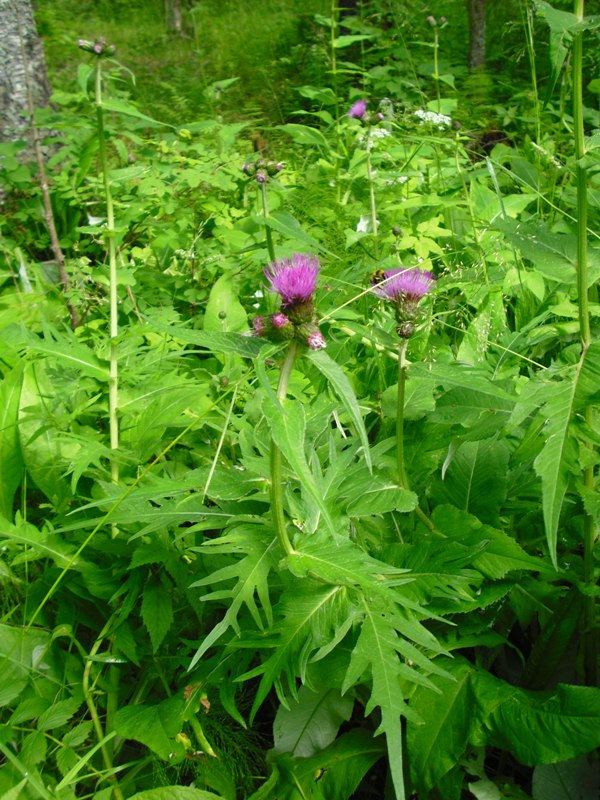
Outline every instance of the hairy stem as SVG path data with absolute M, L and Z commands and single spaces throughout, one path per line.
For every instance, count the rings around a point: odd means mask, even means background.
M 283 507 L 283 488 L 281 468 L 281 452 L 272 439 L 271 444 L 270 460 L 271 476 L 270 496 L 273 521 L 277 538 L 286 555 L 292 554 L 294 550 L 287 532 Z M 281 369 L 277 391 L 277 399 L 282 405 L 286 397 L 289 380 L 297 350 L 297 342 L 291 341 L 284 362 Z
M 577 285 L 580 334 L 582 350 L 586 351 L 591 343 L 591 335 L 588 296 L 587 231 L 587 170 L 583 163 L 585 152 L 583 114 L 582 81 L 583 42 L 581 31 L 573 37 L 573 111 L 577 190 Z M 597 666 L 597 633 L 595 629 L 595 597 L 590 590 L 585 598 L 583 626 L 583 654 L 585 682 L 589 685 L 595 685 Z M 586 513 L 584 517 L 583 543 L 584 549 L 584 582 L 591 591 L 594 580 L 594 549 L 596 538 L 596 528 L 593 517 Z M 590 465 L 583 470 L 583 485 L 590 490 L 594 489 L 594 468 Z M 584 16 L 584 0 L 574 0 L 574 13 L 581 21 Z M 593 409 L 589 405 L 584 412 L 586 422 L 591 428 L 593 424 Z
M 117 277 L 114 209 L 108 170 L 102 101 L 102 80 L 101 61 L 98 60 L 96 75 L 96 86 L 95 95 L 100 164 L 103 179 L 107 217 L 106 234 L 108 242 L 108 246 L 110 297 L 110 327 L 109 332 L 110 342 L 109 389 L 109 417 L 110 447 L 111 451 L 116 451 L 119 446 L 118 401 L 118 357 L 117 352 L 118 318 Z M 117 458 L 113 456 L 111 460 L 111 479 L 114 484 L 119 484 L 119 466 Z M 117 533 L 116 525 L 112 524 L 113 536 Z

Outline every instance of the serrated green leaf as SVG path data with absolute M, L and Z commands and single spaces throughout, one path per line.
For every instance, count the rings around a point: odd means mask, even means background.
M 38 717 L 37 727 L 39 731 L 51 730 L 62 726 L 76 713 L 80 706 L 80 702 L 74 698 L 69 698 L 54 703 L 44 712 Z
M 189 786 L 167 786 L 143 791 L 137 793 L 130 797 L 130 800 L 221 800 L 219 795 Z
M 357 398 L 348 378 L 338 364 L 329 357 L 325 351 L 309 351 L 306 355 L 326 377 L 346 409 L 359 435 L 362 445 L 362 454 L 370 472 L 372 469 L 372 465 L 369 442 Z
M 255 594 L 260 599 L 268 624 L 272 624 L 272 612 L 269 598 L 268 579 L 269 574 L 277 562 L 278 546 L 270 531 L 265 531 L 256 526 L 237 526 L 227 535 L 206 542 L 199 551 L 207 555 L 220 553 L 237 554 L 246 552 L 246 556 L 192 584 L 191 588 L 217 584 L 223 581 L 237 579 L 233 588 L 219 593 L 220 598 L 231 598 L 230 604 L 224 616 L 205 638 L 192 659 L 190 666 L 191 669 L 204 654 L 231 626 L 237 633 L 239 629 L 237 617 L 243 604 L 247 607 L 258 627 L 262 629 L 263 625 L 256 603 Z M 204 602 L 211 600 L 211 593 L 201 597 Z
M 164 579 L 154 579 L 144 587 L 143 594 L 141 613 L 144 624 L 150 636 L 155 653 L 173 623 L 173 613 L 171 591 L 165 584 Z
M 234 353 L 249 358 L 256 358 L 265 346 L 265 342 L 260 339 L 236 333 L 194 330 L 176 325 L 166 326 L 148 318 L 148 321 L 152 328 L 163 333 L 167 334 L 175 340 L 194 345 L 212 352 Z
M 114 728 L 117 734 L 126 739 L 130 739 L 140 742 L 157 754 L 164 760 L 168 760 L 172 754 L 183 754 L 183 746 L 174 740 L 181 727 L 184 709 L 184 700 L 179 697 L 174 697 L 155 705 L 130 705 L 120 708 L 115 715 Z

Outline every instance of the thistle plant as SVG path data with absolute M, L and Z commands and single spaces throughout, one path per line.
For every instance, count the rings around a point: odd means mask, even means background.
M 405 465 L 404 450 L 404 415 L 406 376 L 407 371 L 406 352 L 408 341 L 415 331 L 421 313 L 419 306 L 421 299 L 430 292 L 436 281 L 432 273 L 418 268 L 407 268 L 401 267 L 388 270 L 384 272 L 382 281 L 373 288 L 373 293 L 380 298 L 391 302 L 394 307 L 398 334 L 400 341 L 398 352 L 397 412 L 396 421 L 396 445 L 398 482 L 401 488 L 409 489 L 410 487 Z M 416 512 L 431 529 L 431 523 L 417 507 Z
M 290 376 L 299 347 L 303 344 L 314 351 L 326 347 L 326 342 L 318 327 L 314 303 L 314 297 L 319 269 L 318 258 L 304 254 L 294 254 L 290 259 L 274 262 L 263 271 L 269 283 L 269 291 L 279 294 L 281 301 L 281 310 L 269 317 L 256 317 L 253 324 L 254 334 L 278 340 L 287 340 L 289 344 L 281 369 L 277 391 L 277 399 L 282 405 L 285 400 Z M 285 554 L 290 556 L 294 551 L 287 532 L 283 507 L 283 494 L 281 470 L 281 452 L 272 439 L 270 458 L 270 470 L 271 476 L 270 491 L 271 507 L 276 536 Z

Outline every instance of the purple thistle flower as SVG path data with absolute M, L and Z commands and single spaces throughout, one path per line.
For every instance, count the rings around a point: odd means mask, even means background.
M 347 113 L 347 116 L 351 118 L 363 119 L 366 113 L 367 103 L 366 99 L 360 99 L 352 104 L 350 108 Z
M 374 294 L 382 298 L 391 300 L 398 303 L 405 299 L 413 303 L 417 302 L 430 291 L 436 279 L 432 273 L 418 268 L 411 268 L 407 269 L 402 267 L 384 271 L 384 281 L 373 289 Z
M 273 315 L 272 318 L 272 323 L 275 328 L 280 329 L 286 326 L 290 322 L 287 316 L 281 312 L 278 313 Z
M 269 290 L 280 294 L 282 301 L 282 308 L 300 306 L 311 303 L 316 286 L 316 282 L 319 269 L 318 261 L 316 257 L 309 255 L 296 253 L 289 259 L 285 259 L 280 262 L 275 262 L 264 270 L 264 274 L 270 284 Z
M 306 342 L 308 347 L 313 350 L 317 351 L 325 348 L 327 343 L 324 337 L 320 331 L 316 329 L 308 335 Z
M 103 49 L 103 44 L 100 42 L 96 42 L 93 48 L 95 53 L 100 54 L 102 53 Z

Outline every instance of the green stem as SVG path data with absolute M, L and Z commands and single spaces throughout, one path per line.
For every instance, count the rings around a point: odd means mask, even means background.
M 340 167 L 339 163 L 340 143 L 341 138 L 340 133 L 340 116 L 338 90 L 337 71 L 337 57 L 335 43 L 337 28 L 337 18 L 338 12 L 336 0 L 331 0 L 330 15 L 330 38 L 331 60 L 332 86 L 334 92 L 335 102 L 335 127 L 336 143 L 335 166 L 335 181 L 337 198 L 337 202 L 340 203 L 340 188 L 339 175 Z
M 266 183 L 261 183 L 261 190 L 263 210 L 265 221 L 265 228 L 267 249 L 269 254 L 270 261 L 274 262 L 276 259 L 273 242 L 271 229 L 267 222 L 269 217 L 269 213 Z
M 378 243 L 377 239 L 378 233 L 378 228 L 376 206 L 375 192 L 371 158 L 371 145 L 372 141 L 370 128 L 368 128 L 366 145 L 367 151 L 367 172 L 370 196 L 370 202 L 371 222 L 373 235 L 375 238 L 375 242 L 376 252 Z
M 587 170 L 583 162 L 585 154 L 582 87 L 583 75 L 582 65 L 583 59 L 583 41 L 581 32 L 573 36 L 573 111 L 577 190 L 577 287 L 580 334 L 582 350 L 585 353 L 591 343 L 591 332 L 588 299 L 587 229 Z M 587 685 L 595 685 L 597 666 L 597 633 L 595 629 L 595 598 L 591 590 L 594 580 L 594 549 L 596 538 L 596 527 L 593 519 L 587 512 L 584 517 L 583 545 L 584 549 L 584 583 L 590 589 L 584 600 L 583 656 L 585 681 Z M 583 485 L 590 490 L 594 488 L 594 466 L 587 466 L 583 472 Z M 584 16 L 584 0 L 574 0 L 574 14 L 582 21 Z M 593 409 L 589 405 L 584 412 L 586 423 L 593 427 Z
M 283 507 L 283 488 L 281 462 L 281 452 L 272 439 L 270 457 L 271 479 L 270 493 L 271 507 L 276 536 L 282 548 L 286 555 L 290 555 L 295 552 L 287 532 Z M 286 397 L 289 380 L 297 350 L 297 342 L 291 341 L 284 362 L 281 369 L 277 391 L 277 399 L 282 405 Z
M 404 457 L 404 417 L 405 395 L 406 369 L 406 361 L 405 357 L 407 344 L 406 340 L 403 340 L 399 347 L 398 368 L 397 403 L 396 428 L 396 449 L 397 459 L 398 481 L 399 485 L 408 490 L 409 486 L 405 468 Z
M 439 33 L 436 25 L 433 30 L 434 34 L 434 72 L 433 77 L 436 83 L 437 109 L 439 115 L 441 106 L 441 100 L 439 78 L 438 52 L 439 48 Z
M 117 351 L 118 317 L 117 278 L 114 209 L 108 170 L 102 99 L 102 81 L 101 62 L 99 58 L 96 73 L 96 88 L 95 95 L 100 164 L 103 180 L 105 196 L 107 219 L 106 231 L 108 242 L 108 250 L 110 295 L 109 299 L 110 311 L 109 335 L 110 339 L 109 388 L 109 417 L 110 447 L 111 451 L 116 451 L 119 446 L 118 401 L 118 356 Z M 111 460 L 111 479 L 114 484 L 119 484 L 119 466 L 117 458 L 113 456 Z M 113 536 L 117 533 L 116 525 L 112 524 Z
M 407 369 L 406 358 L 407 340 L 403 339 L 398 350 L 398 373 L 397 396 L 396 435 L 397 475 L 399 486 L 403 489 L 410 490 L 410 484 L 406 470 L 404 455 L 404 416 L 406 373 Z M 417 505 L 414 510 L 417 517 L 431 532 L 440 537 L 445 536 L 437 528 L 421 508 Z
M 105 735 L 97 709 L 93 699 L 92 692 L 90 686 L 90 678 L 93 661 L 99 650 L 109 628 L 114 618 L 111 616 L 102 630 L 90 651 L 84 667 L 82 683 L 82 689 L 85 700 L 88 707 L 96 735 L 99 743 L 102 743 Z M 112 774 L 113 766 L 112 758 L 106 743 L 100 745 L 100 749 L 105 766 L 109 774 L 109 778 L 113 783 L 113 794 L 117 800 L 124 800 L 123 794 L 116 777 Z

